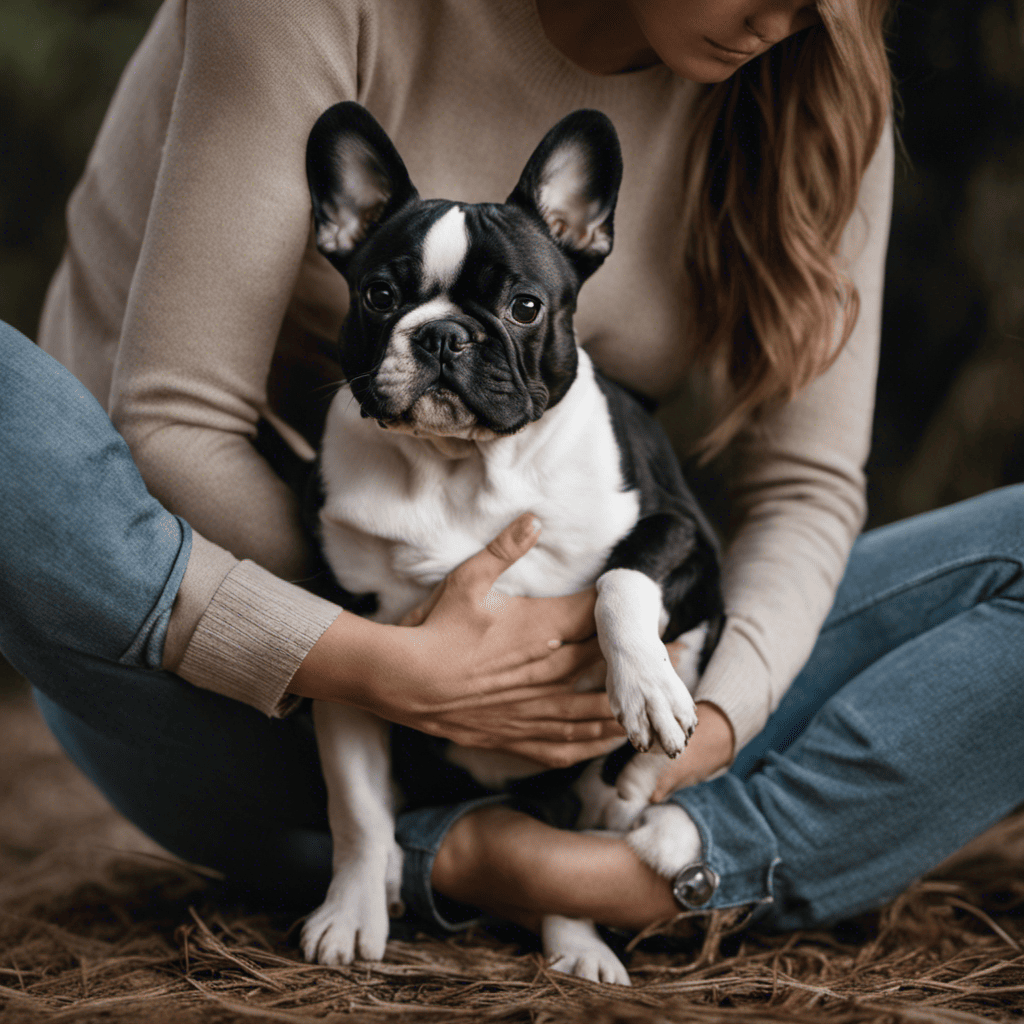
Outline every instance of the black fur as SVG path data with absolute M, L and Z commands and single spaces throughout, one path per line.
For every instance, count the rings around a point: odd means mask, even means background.
M 373 118 L 357 104 L 342 103 L 324 113 L 313 128 L 306 154 L 315 223 L 330 241 L 330 229 L 355 210 L 359 227 L 345 252 L 328 243 L 323 251 L 350 284 L 351 304 L 341 335 L 340 362 L 363 415 L 391 424 L 409 424 L 410 409 L 428 392 L 453 392 L 472 415 L 474 424 L 500 434 L 514 434 L 562 400 L 575 378 L 578 358 L 572 323 L 579 287 L 601 264 L 611 247 L 614 209 L 622 173 L 621 151 L 611 122 L 597 111 L 578 111 L 559 122 L 542 140 L 505 203 L 457 204 L 444 200 L 421 200 L 396 149 Z M 686 484 L 668 438 L 637 397 L 598 375 L 618 442 L 625 488 L 640 493 L 639 520 L 613 549 L 604 569 L 637 569 L 660 585 L 669 620 L 663 639 L 669 641 L 706 620 L 711 624 L 699 664 L 702 671 L 718 640 L 724 620 L 715 535 Z M 464 213 L 469 247 L 456 280 L 446 288 L 452 310 L 410 332 L 407 375 L 400 390 L 377 387 L 376 375 L 397 321 L 439 293 L 422 272 L 420 247 L 431 226 L 457 205 Z M 550 185 L 560 163 L 553 158 L 567 155 L 583 186 L 563 210 L 548 207 L 561 193 Z M 515 297 L 525 294 L 539 303 L 540 313 L 528 324 L 510 315 Z M 371 193 L 349 186 L 338 169 L 354 163 Z M 383 308 L 372 300 L 383 285 L 389 297 Z M 574 212 L 584 208 L 598 211 L 589 221 Z M 373 595 L 346 595 L 357 602 Z
M 627 487 L 639 491 L 640 515 L 637 524 L 612 552 L 604 569 L 627 568 L 641 571 L 663 587 L 664 604 L 671 617 L 662 638 L 668 643 L 706 619 L 710 626 L 699 667 L 703 670 L 719 638 L 725 620 L 720 590 L 719 547 L 714 531 L 686 483 L 671 444 L 659 424 L 631 393 L 598 374 L 597 381 L 607 402 L 620 453 L 622 471 Z

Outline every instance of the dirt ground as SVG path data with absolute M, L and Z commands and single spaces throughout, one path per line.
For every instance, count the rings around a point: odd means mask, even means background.
M 976 843 L 954 862 L 881 912 L 836 930 L 768 938 L 731 931 L 728 917 L 676 923 L 674 939 L 650 938 L 631 955 L 632 989 L 614 989 L 554 974 L 535 949 L 504 932 L 477 932 L 447 941 L 421 936 L 390 942 L 385 963 L 333 969 L 304 964 L 297 950 L 295 921 L 258 916 L 220 902 L 202 876 L 172 860 L 111 808 L 57 748 L 20 680 L 7 670 L 0 677 L 0 1022 L 152 1022 L 218 1024 L 231 1021 L 282 1022 L 486 1021 L 539 1024 L 662 1024 L 775 1021 L 850 1024 L 936 1024 L 1020 1020 L 1024 1013 L 1024 820 L 1015 818 Z

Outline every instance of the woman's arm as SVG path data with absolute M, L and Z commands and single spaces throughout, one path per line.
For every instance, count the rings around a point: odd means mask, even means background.
M 728 621 L 721 641 L 698 688 L 697 696 L 720 707 L 733 725 L 737 750 L 760 730 L 809 655 L 841 579 L 853 541 L 861 529 L 866 511 L 863 467 L 869 450 L 880 332 L 882 292 L 891 207 L 894 150 L 891 126 L 886 131 L 863 179 L 859 204 L 845 232 L 840 255 L 860 293 L 860 315 L 849 341 L 831 368 L 766 421 L 749 429 L 737 444 L 740 468 L 733 481 L 733 505 L 742 524 L 723 561 L 723 585 Z
M 533 546 L 538 536 L 535 518 L 525 514 L 445 579 L 419 625 L 393 626 L 367 621 L 279 579 L 252 563 L 240 562 L 192 533 L 192 547 L 211 547 L 203 563 L 218 567 L 209 578 L 196 576 L 190 559 L 164 644 L 162 666 L 196 684 L 250 704 L 269 714 L 284 714 L 300 696 L 346 703 L 468 746 L 505 749 L 555 768 L 601 754 L 622 743 L 622 729 L 613 719 L 606 695 L 572 693 L 572 677 L 600 657 L 593 635 L 593 591 L 552 599 L 511 598 L 490 589 L 499 575 Z M 199 615 L 191 634 L 180 625 Z M 183 585 L 193 575 L 191 590 Z
M 449 574 L 420 625 L 381 625 L 343 612 L 298 667 L 289 687 L 291 693 L 352 704 L 392 721 L 472 747 L 498 747 L 558 768 L 606 752 L 622 743 L 623 730 L 613 719 L 606 694 L 573 694 L 572 677 L 601 657 L 593 631 L 594 590 L 560 598 L 528 599 L 500 594 L 491 588 L 500 575 L 537 543 L 540 523 L 525 513 L 481 551 Z
M 310 230 L 304 159 L 306 135 L 319 112 L 340 98 L 355 98 L 360 5 L 345 2 L 304 4 L 300 18 L 289 6 L 257 0 L 191 0 L 184 8 L 183 58 L 149 215 L 128 299 L 113 380 L 111 416 L 127 441 L 151 492 L 211 541 L 240 558 L 249 558 L 287 580 L 306 575 L 309 551 L 300 531 L 294 497 L 250 444 L 266 399 L 266 380 L 281 323 L 294 286 Z

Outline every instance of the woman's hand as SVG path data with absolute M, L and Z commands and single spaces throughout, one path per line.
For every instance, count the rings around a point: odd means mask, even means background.
M 734 734 L 730 721 L 716 705 L 706 702 L 698 701 L 696 705 L 698 723 L 684 751 L 676 758 L 669 761 L 665 767 L 650 798 L 652 803 L 662 802 L 675 790 L 701 782 L 730 764 L 734 755 Z
M 305 658 L 288 689 L 306 696 L 349 703 L 390 720 L 473 747 L 498 748 L 553 766 L 564 766 L 608 751 L 621 743 L 622 729 L 614 720 L 605 694 L 573 694 L 572 679 L 601 656 L 594 635 L 594 590 L 559 598 L 516 598 L 498 593 L 491 588 L 501 573 L 532 548 L 539 534 L 537 520 L 529 514 L 519 517 L 483 550 L 455 569 L 410 620 L 418 625 L 386 626 L 343 613 Z

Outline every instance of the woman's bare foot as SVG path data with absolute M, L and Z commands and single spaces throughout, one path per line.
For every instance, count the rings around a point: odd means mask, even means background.
M 495 805 L 462 816 L 446 835 L 433 865 L 432 884 L 444 895 L 537 931 L 544 914 L 556 914 L 572 918 L 589 918 L 609 926 L 640 930 L 655 922 L 673 917 L 678 911 L 667 882 L 639 860 L 627 843 L 618 836 L 577 833 L 553 828 L 525 814 Z

